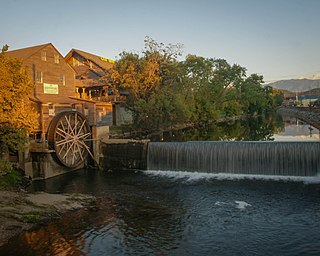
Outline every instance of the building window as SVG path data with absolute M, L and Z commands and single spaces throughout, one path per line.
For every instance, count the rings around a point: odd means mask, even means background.
M 54 63 L 59 64 L 60 62 L 60 56 L 57 54 L 55 54 L 54 57 Z
M 35 81 L 38 83 L 43 83 L 43 73 L 38 71 L 36 71 L 35 77 Z
M 79 60 L 74 57 L 73 60 L 73 66 L 79 66 L 80 65 Z
M 44 52 L 41 52 L 41 58 L 44 62 L 45 61 L 47 60 L 46 56 L 46 52 L 42 51 Z
M 48 108 L 49 112 L 49 116 L 55 116 L 55 106 L 51 104 L 49 104 Z
M 66 86 L 64 85 L 66 85 L 65 80 L 65 75 L 60 75 L 60 85 Z

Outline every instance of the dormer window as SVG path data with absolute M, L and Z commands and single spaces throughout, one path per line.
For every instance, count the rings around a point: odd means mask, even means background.
M 46 61 L 47 60 L 46 56 L 46 52 L 44 51 L 41 52 L 41 57 L 42 61 Z

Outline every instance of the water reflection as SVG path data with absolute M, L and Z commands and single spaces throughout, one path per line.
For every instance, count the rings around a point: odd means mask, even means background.
M 218 123 L 214 124 L 206 125 L 200 127 L 184 129 L 179 131 L 172 131 L 160 134 L 151 138 L 152 141 L 235 141 L 265 141 L 274 140 L 273 135 L 283 130 L 284 128 L 284 124 L 281 115 L 271 115 L 269 116 L 260 116 L 250 117 L 246 119 L 242 120 L 236 120 L 229 122 Z
M 157 179 L 156 183 L 152 183 L 152 178 L 142 175 L 139 171 L 135 175 L 130 172 L 100 172 L 84 170 L 41 182 L 36 182 L 33 190 L 38 191 L 44 190 L 51 193 L 88 193 L 96 196 L 98 209 L 83 209 L 79 211 L 63 215 L 63 218 L 50 223 L 46 226 L 34 231 L 26 232 L 16 239 L 12 239 L 6 247 L 0 249 L 0 254 L 7 252 L 13 252 L 17 255 L 118 255 L 161 255 L 173 248 L 177 247 L 183 225 L 180 220 L 185 211 L 185 206 L 175 199 L 179 197 L 179 191 L 172 185 L 163 184 Z M 28 250 L 21 252 L 16 246 L 17 241 L 22 243 L 21 247 Z M 166 192 L 162 193 L 163 189 L 168 192 L 166 198 Z
M 275 140 L 316 140 L 314 141 L 320 140 L 320 131 L 316 128 L 301 120 L 295 117 L 285 115 L 281 118 L 283 118 L 284 125 L 284 129 L 280 132 L 274 135 Z
M 20 239 L 21 247 L 28 249 L 20 253 L 19 251 L 17 255 L 32 255 L 35 253 L 38 255 L 84 255 L 79 249 L 75 241 L 71 238 L 69 238 L 67 234 L 63 234 L 60 229 L 56 224 L 50 223 L 50 224 L 39 229 L 40 230 L 26 232 L 21 235 Z
M 61 219 L 56 220 L 36 230 L 30 231 L 10 240 L 9 244 L 0 249 L 0 255 L 195 255 L 319 255 L 319 194 L 319 187 L 315 185 L 307 185 L 298 183 L 263 181 L 200 179 L 196 180 L 187 178 L 164 176 L 156 176 L 142 172 L 87 172 L 83 171 L 71 177 L 65 178 L 64 187 L 60 192 L 85 192 L 96 195 L 98 202 L 98 208 L 93 210 L 85 209 L 63 215 Z M 55 179 L 46 180 L 48 192 L 53 192 L 62 189 Z M 239 208 L 239 202 L 251 207 Z M 266 254 L 266 243 L 269 247 Z
M 307 140 L 320 140 L 320 131 L 316 128 L 294 117 L 288 116 L 283 116 L 279 114 L 273 114 L 275 115 L 250 117 L 246 119 L 206 125 L 199 127 L 183 129 L 178 131 L 165 132 L 151 137 L 151 141 L 211 141 L 283 141 L 296 140 L 300 141 Z

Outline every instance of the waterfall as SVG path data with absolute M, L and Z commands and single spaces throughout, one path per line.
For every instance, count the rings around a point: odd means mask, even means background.
M 184 171 L 196 172 L 219 173 L 250 174 L 292 176 L 314 176 L 320 173 L 320 142 L 244 142 L 150 142 L 148 146 L 148 170 L 161 170 Z

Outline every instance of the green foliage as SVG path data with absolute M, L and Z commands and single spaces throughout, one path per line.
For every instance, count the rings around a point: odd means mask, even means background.
M 225 60 L 200 57 L 195 55 L 188 55 L 184 61 L 177 61 L 181 53 L 181 45 L 165 45 L 147 37 L 145 41 L 145 50 L 141 55 L 134 53 L 123 52 L 111 71 L 105 78 L 116 87 L 128 90 L 130 94 L 126 104 L 134 112 L 134 126 L 140 129 L 151 130 L 165 128 L 182 123 L 207 122 L 223 116 L 258 115 L 269 113 L 282 102 L 281 96 L 277 96 L 271 88 L 263 86 L 263 77 L 256 74 L 247 77 L 245 68 L 237 64 L 231 65 Z
M 32 212 L 25 213 L 21 216 L 20 220 L 27 223 L 39 223 L 39 222 L 42 218 L 43 217 L 43 213 L 38 211 L 30 211 Z
M 20 129 L 9 126 L 0 126 L 0 143 L 2 143 L 7 146 L 10 151 L 15 151 L 22 148 L 27 139 L 25 130 L 24 129 Z
M 21 181 L 22 179 L 21 174 L 13 167 L 11 163 L 5 160 L 1 160 L 0 158 L 0 188 L 8 189 L 16 187 Z
M 3 176 L 12 171 L 13 169 L 12 164 L 8 161 L 0 159 L 0 175 Z

